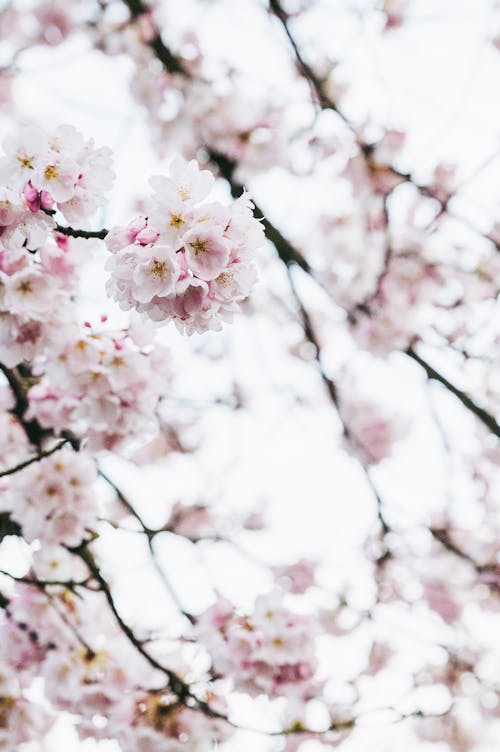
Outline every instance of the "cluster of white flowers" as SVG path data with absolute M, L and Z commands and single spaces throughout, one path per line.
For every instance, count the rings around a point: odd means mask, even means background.
M 376 294 L 371 297 L 367 305 L 357 311 L 351 322 L 350 330 L 360 347 L 383 356 L 392 350 L 405 350 L 415 335 L 423 331 L 433 312 L 432 304 L 437 292 L 441 278 L 440 268 L 414 253 L 402 254 L 391 257 L 384 273 L 380 277 Z
M 21 247 L 13 249 L 0 249 L 0 359 L 7 367 L 12 367 L 23 361 L 29 362 L 57 340 L 68 321 L 69 296 L 73 290 L 75 253 L 62 250 L 57 244 L 44 246 L 37 258 Z
M 30 404 L 27 418 L 35 417 L 42 426 L 51 427 L 57 434 L 66 429 L 81 437 L 85 437 L 87 450 L 120 449 L 127 443 L 158 432 L 156 409 L 169 375 L 169 359 L 167 350 L 159 345 L 142 347 L 137 345 L 127 331 L 119 333 L 97 333 L 88 328 L 83 335 L 76 327 L 53 348 L 50 360 L 42 365 L 43 375 L 38 383 L 30 389 L 28 396 Z
M 214 181 L 210 171 L 200 170 L 196 161 L 187 162 L 177 157 L 171 164 L 169 176 L 155 177 L 150 181 L 154 190 L 153 208 L 148 218 L 139 217 L 126 227 L 114 227 L 106 237 L 106 245 L 113 255 L 106 264 L 111 276 L 107 284 L 108 291 L 124 310 L 135 309 L 155 321 L 174 320 L 180 330 L 188 334 L 220 329 L 223 321 L 230 321 L 240 302 L 246 298 L 256 275 L 253 260 L 254 251 L 262 244 L 263 232 L 262 225 L 253 215 L 251 202 L 245 193 L 228 207 L 219 202 L 205 202 Z
M 19 745 L 33 740 L 42 738 L 50 726 L 46 711 L 42 705 L 27 699 L 23 692 L 23 688 L 19 674 L 12 665 L 3 643 L 4 638 L 0 647 L 0 749 L 5 750 L 19 749 Z M 0 628 L 4 636 L 7 626 L 4 620 L 0 618 Z
M 232 678 L 236 690 L 246 692 L 254 696 L 264 693 L 271 697 L 282 696 L 305 700 L 314 696 L 320 686 L 314 679 L 317 667 L 315 639 L 318 633 L 318 622 L 310 615 L 293 613 L 284 606 L 282 594 L 275 592 L 257 599 L 253 613 L 249 616 L 237 614 L 227 601 L 221 599 L 198 619 L 197 626 L 197 636 L 201 643 L 205 644 L 211 656 L 214 670 L 222 675 Z
M 33 464 L 11 476 L 9 483 L 0 500 L 0 509 L 9 512 L 11 516 L 21 527 L 24 538 L 30 542 L 37 539 L 50 544 L 61 543 L 71 546 L 77 546 L 95 528 L 97 517 L 97 503 L 92 483 L 97 479 L 96 467 L 91 458 L 83 452 L 75 452 L 68 447 L 64 447 L 57 452 Z
M 87 221 L 102 204 L 106 193 L 112 187 L 114 176 L 111 166 L 111 151 L 108 147 L 96 148 L 92 139 L 86 140 L 73 126 L 63 125 L 50 134 L 35 126 L 27 126 L 5 139 L 3 144 L 5 155 L 0 160 L 0 236 L 2 244 L 8 248 L 18 248 L 24 245 L 31 250 L 36 250 L 44 243 L 50 230 L 56 227 L 52 215 L 58 209 L 69 223 L 79 223 Z
M 228 724 L 216 718 L 212 718 L 200 712 L 178 704 L 173 704 L 170 698 L 160 692 L 138 693 L 135 709 L 130 725 L 120 722 L 113 729 L 120 744 L 120 749 L 124 752 L 134 752 L 145 750 L 155 752 L 166 750 L 170 752 L 182 752 L 186 747 L 192 752 L 210 752 L 231 737 L 234 732 Z M 216 708 L 215 698 L 211 696 L 211 707 Z

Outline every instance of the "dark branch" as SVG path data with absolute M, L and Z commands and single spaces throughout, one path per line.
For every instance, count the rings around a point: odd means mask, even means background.
M 75 548 L 69 548 L 70 551 L 81 558 L 86 564 L 92 576 L 98 583 L 121 630 L 135 648 L 147 661 L 151 666 L 165 674 L 168 678 L 170 687 L 173 693 L 178 697 L 180 701 L 185 702 L 188 698 L 197 703 L 198 699 L 192 693 L 188 684 L 181 679 L 176 673 L 164 666 L 145 649 L 142 643 L 135 635 L 132 629 L 122 618 L 116 606 L 109 586 L 96 563 L 93 556 L 88 547 L 86 542 Z
M 65 438 L 55 445 L 50 449 L 42 451 L 36 455 L 6 470 L 0 471 L 0 477 L 8 476 L 18 472 L 36 462 L 55 453 L 65 445 L 71 441 L 67 438 Z
M 173 54 L 163 41 L 159 32 L 152 40 L 147 43 L 154 52 L 156 56 L 162 63 L 167 71 L 171 73 L 177 73 L 189 78 L 189 72 L 179 59 Z M 123 0 L 124 4 L 128 7 L 132 19 L 136 19 L 143 15 L 151 14 L 151 9 L 141 0 Z
M 458 546 L 452 539 L 449 533 L 446 529 L 436 528 L 430 527 L 429 530 L 435 540 L 436 540 L 451 553 L 452 553 L 471 564 L 479 573 L 499 571 L 500 565 L 495 562 L 485 563 L 479 563 L 469 554 Z
M 464 392 L 456 387 L 445 377 L 437 371 L 420 356 L 410 347 L 405 353 L 418 363 L 425 371 L 429 379 L 434 380 L 442 384 L 450 393 L 454 394 L 465 407 L 472 413 L 495 435 L 500 438 L 500 426 L 493 416 L 487 411 L 478 405 Z
M 70 580 L 42 580 L 36 577 L 24 576 L 16 576 L 4 570 L 0 570 L 0 575 L 7 577 L 16 582 L 31 585 L 40 589 L 44 590 L 49 587 L 55 586 L 62 587 L 72 590 L 78 587 L 83 587 L 91 590 L 95 589 L 89 585 L 89 579 L 80 581 Z
M 335 102 L 326 93 L 323 83 L 315 73 L 309 64 L 305 61 L 297 44 L 288 26 L 288 15 L 281 6 L 278 0 L 269 0 L 269 6 L 270 10 L 281 23 L 292 48 L 294 52 L 299 72 L 308 83 L 311 89 L 314 99 L 318 101 L 322 109 L 330 109 L 337 113 L 340 117 L 349 127 L 354 132 L 354 127 L 343 113 L 338 108 Z
M 25 416 L 29 403 L 22 377 L 19 372 L 19 368 L 7 368 L 4 364 L 0 363 L 0 369 L 6 378 L 15 398 L 15 405 L 10 411 L 19 421 L 23 427 L 30 442 L 34 445 L 40 448 L 43 439 L 52 432 L 42 427 L 36 419 L 26 420 Z
M 153 539 L 161 532 L 173 532 L 165 528 L 158 530 L 153 530 L 146 525 L 141 517 L 134 507 L 121 490 L 100 468 L 99 475 L 111 486 L 120 502 L 139 524 L 141 528 L 141 532 L 146 535 L 151 558 L 156 571 L 164 586 L 181 614 L 191 623 L 195 623 L 195 617 L 184 609 L 178 597 L 165 572 L 158 561 L 154 547 Z
M 273 224 L 268 219 L 263 216 L 263 212 L 254 201 L 254 213 L 257 218 L 261 219 L 267 239 L 273 244 L 281 260 L 287 265 L 296 264 L 306 272 L 310 273 L 311 269 L 308 263 L 302 254 L 293 247 L 293 246 Z M 238 198 L 244 192 L 244 186 L 234 179 L 234 173 L 236 169 L 236 163 L 224 155 L 209 148 L 207 151 L 210 161 L 217 167 L 220 174 L 229 184 L 233 198 Z
M 7 512 L 2 512 L 4 513 L 0 513 L 0 542 L 7 536 L 11 535 L 19 537 L 21 534 L 21 529 L 17 522 L 14 521 Z
M 95 231 L 88 231 L 74 228 L 57 224 L 56 226 L 56 230 L 63 235 L 75 238 L 94 239 L 104 239 L 108 233 L 108 230 L 105 228 Z

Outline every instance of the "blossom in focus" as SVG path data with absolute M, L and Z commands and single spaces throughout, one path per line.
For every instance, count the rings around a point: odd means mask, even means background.
M 254 253 L 262 243 L 263 228 L 253 215 L 253 205 L 245 193 L 228 207 L 219 202 L 201 203 L 208 196 L 214 180 L 210 172 L 200 169 L 195 161 L 187 162 L 178 156 L 171 164 L 169 176 L 153 178 L 151 182 L 154 192 L 152 209 L 147 220 L 143 217 L 136 218 L 126 227 L 112 227 L 106 239 L 108 250 L 113 254 L 105 265 L 110 274 L 107 287 L 108 292 L 124 310 L 134 309 L 157 322 L 173 320 L 181 331 L 188 334 L 221 328 L 222 321 L 230 321 L 238 308 L 238 303 L 247 297 L 255 280 Z

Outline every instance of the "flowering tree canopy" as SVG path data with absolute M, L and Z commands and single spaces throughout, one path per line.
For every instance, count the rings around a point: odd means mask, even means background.
M 39 752 L 86 749 L 111 752 L 310 751 L 326 748 L 380 752 L 494 752 L 500 733 L 500 444 L 500 242 L 497 101 L 492 89 L 500 80 L 500 11 L 497 2 L 392 0 L 14 0 L 0 5 L 0 372 L 0 751 Z M 446 99 L 455 79 L 467 76 L 467 97 Z M 411 82 L 431 90 L 433 101 L 421 104 Z M 429 54 L 411 62 L 413 45 Z

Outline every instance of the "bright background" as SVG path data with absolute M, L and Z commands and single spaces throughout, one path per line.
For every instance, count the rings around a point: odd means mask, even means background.
M 336 594 L 344 590 L 359 608 L 368 608 L 372 595 L 371 575 L 362 546 L 377 520 L 374 499 L 358 463 L 343 450 L 340 424 L 294 320 L 293 303 L 284 273 L 268 247 L 260 258 L 260 281 L 242 317 L 219 333 L 185 339 L 170 325 L 163 335 L 172 348 L 172 381 L 165 403 L 165 415 L 192 425 L 184 436 L 202 447 L 196 456 L 172 455 L 165 464 L 137 472 L 131 464 L 112 458 L 104 464 L 151 526 L 162 524 L 174 500 L 209 502 L 226 515 L 238 518 L 257 507 L 268 523 L 265 532 L 240 534 L 235 542 L 245 550 L 224 543 L 195 546 L 165 533 L 156 540 L 159 556 L 186 610 L 197 612 L 211 604 L 215 590 L 247 608 L 272 582 L 261 562 L 285 563 L 302 556 L 322 562 L 319 579 L 325 591 L 310 598 L 334 606 Z M 462 189 L 455 203 L 458 212 L 486 231 L 498 215 L 499 183 L 500 54 L 489 40 L 500 31 L 500 13 L 489 0 L 414 0 L 403 28 L 382 36 L 377 2 L 319 0 L 298 34 L 308 58 L 339 60 L 338 77 L 350 85 L 343 106 L 357 122 L 369 117 L 409 132 L 400 165 L 425 181 L 436 162 L 457 162 Z M 50 127 L 66 122 L 114 150 L 117 181 L 111 202 L 96 227 L 128 222 L 135 202 L 148 195 L 148 177 L 166 169 L 151 149 L 145 116 L 127 90 L 132 67 L 123 57 L 110 58 L 91 48 L 83 34 L 55 48 L 36 48 L 21 55 L 15 97 L 20 118 Z M 431 545 L 423 526 L 452 496 L 463 509 L 464 524 L 473 514 L 460 467 L 449 468 L 433 410 L 443 417 L 449 440 L 466 449 L 474 449 L 473 420 L 437 385 L 429 392 L 419 368 L 397 353 L 377 368 L 360 353 L 352 363 L 362 386 L 412 423 L 411 434 L 373 474 L 390 521 L 423 556 Z M 291 127 L 306 125 L 310 114 L 301 104 L 304 90 L 294 82 L 289 49 L 280 30 L 257 0 L 163 1 L 168 39 L 194 27 L 207 55 L 244 69 L 251 86 L 276 92 L 277 101 L 294 102 Z M 151 565 L 146 543 L 133 531 L 115 531 L 105 525 L 98 547 L 123 614 L 146 630 L 171 622 L 172 635 L 183 624 Z M 343 200 L 328 169 L 313 178 L 277 168 L 250 181 L 248 187 L 268 216 L 299 244 L 317 213 Z M 427 653 L 435 658 L 435 643 L 448 637 L 446 626 L 402 614 L 379 619 L 378 629 L 403 649 L 401 669 L 372 700 L 374 710 L 404 696 L 407 671 Z M 295 277 L 306 302 L 319 314 L 326 367 L 333 370 L 350 356 L 353 346 L 345 335 L 342 315 L 299 272 Z M 82 291 L 82 319 L 108 314 L 112 323 L 122 319 L 105 296 L 100 277 L 104 255 L 98 248 L 89 263 Z M 364 665 L 374 624 L 356 638 L 360 648 L 347 652 L 341 639 L 338 649 L 324 653 L 324 670 L 342 682 Z M 376 713 L 372 725 L 342 749 L 390 752 L 405 743 L 405 728 L 389 725 L 381 730 Z M 112 743 L 78 742 L 64 721 L 47 742 L 46 752 L 116 749 Z M 22 547 L 9 540 L 0 552 L 0 565 L 22 574 L 27 565 Z M 260 749 L 260 737 L 238 737 L 238 752 Z M 261 724 L 265 709 L 243 708 L 244 717 Z M 459 223 L 449 231 L 467 243 L 469 230 Z M 243 395 L 244 408 L 228 410 L 236 392 Z M 0 120 L 2 136 L 13 126 L 8 112 Z M 327 112 L 318 128 L 337 128 Z M 471 629 L 479 628 L 473 607 L 468 617 Z M 491 639 L 487 622 L 481 621 L 484 639 Z M 227 197 L 223 184 L 215 190 Z M 440 697 L 428 700 L 439 707 Z

